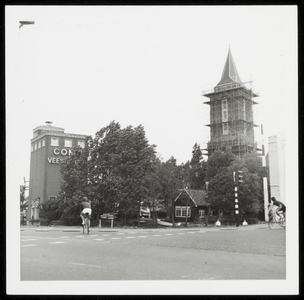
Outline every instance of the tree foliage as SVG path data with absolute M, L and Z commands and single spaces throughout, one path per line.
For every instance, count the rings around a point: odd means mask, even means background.
M 233 172 L 236 172 L 236 177 L 238 170 L 242 171 L 243 179 L 243 183 L 239 184 L 238 189 L 238 197 L 240 212 L 256 215 L 261 211 L 263 206 L 262 203 L 263 199 L 262 194 L 262 181 L 263 171 L 261 167 L 261 158 L 256 154 L 247 154 L 242 157 L 234 156 L 231 151 L 215 151 L 213 155 L 208 159 L 207 170 L 207 177 L 209 181 L 209 197 L 212 206 L 220 212 L 234 213 L 235 198 L 234 191 L 235 183 L 233 179 Z
M 134 128 L 130 126 L 122 129 L 119 123 L 111 122 L 108 126 L 103 128 L 96 133 L 95 138 L 90 137 L 87 142 L 87 147 L 73 155 L 62 163 L 61 170 L 64 181 L 62 188 L 61 194 L 70 198 L 85 195 L 92 200 L 92 207 L 95 212 L 113 212 L 117 210 L 124 214 L 133 211 L 139 212 L 140 203 L 151 196 L 155 189 L 153 184 L 154 180 L 155 166 L 155 146 L 149 144 L 146 138 L 144 129 L 141 125 Z

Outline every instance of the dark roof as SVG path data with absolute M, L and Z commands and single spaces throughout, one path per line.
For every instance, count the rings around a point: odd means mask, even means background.
M 242 84 L 242 82 L 238 74 L 233 58 L 231 52 L 229 47 L 229 49 L 228 54 L 220 82 L 216 85 L 218 86 L 223 85 L 230 83 L 236 82 L 237 83 Z
M 183 193 L 187 193 L 188 195 L 195 205 L 196 206 L 208 206 L 210 205 L 207 200 L 207 195 L 205 190 L 200 190 L 188 189 L 186 188 L 185 190 L 184 188 L 175 200 L 176 201 Z

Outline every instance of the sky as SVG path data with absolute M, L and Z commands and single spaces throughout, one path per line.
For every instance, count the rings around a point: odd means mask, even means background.
M 158 155 L 165 161 L 174 156 L 179 164 L 191 159 L 193 145 L 197 142 L 204 150 L 209 138 L 209 106 L 203 103 L 209 99 L 202 96 L 202 92 L 213 88 L 220 80 L 225 61 L 230 47 L 240 77 L 243 82 L 253 81 L 251 87 L 261 95 L 256 99 L 259 104 L 254 107 L 254 120 L 257 125 L 264 124 L 264 138 L 285 131 L 289 103 L 296 101 L 297 46 L 295 7 L 264 6 L 252 7 L 132 7 L 7 7 L 6 30 L 7 49 L 6 53 L 7 75 L 7 123 L 8 140 L 18 132 L 18 156 L 19 160 L 18 179 L 21 185 L 24 177 L 29 181 L 30 151 L 30 141 L 33 136 L 33 129 L 51 120 L 54 126 L 63 127 L 66 133 L 76 133 L 94 136 L 97 131 L 106 126 L 113 120 L 120 123 L 122 127 L 143 125 L 150 144 L 155 144 Z M 19 20 L 35 21 L 35 25 L 25 25 L 19 29 Z M 256 128 L 256 142 L 261 142 L 260 129 Z
M 6 155 L 8 183 L 18 189 L 24 178 L 29 181 L 30 157 L 30 141 L 33 136 L 33 129 L 51 120 L 54 126 L 63 127 L 66 133 L 73 133 L 93 135 L 112 121 L 119 122 L 122 127 L 143 125 L 150 144 L 155 144 L 158 155 L 165 161 L 174 156 L 179 164 L 191 159 L 192 149 L 196 142 L 204 149 L 209 139 L 209 105 L 202 103 L 209 99 L 202 96 L 202 92 L 213 88 L 219 82 L 230 47 L 240 77 L 243 82 L 250 82 L 253 90 L 259 93 L 254 111 L 254 120 L 257 125 L 263 124 L 265 145 L 270 135 L 285 134 L 287 151 L 294 147 L 297 136 L 297 6 L 131 6 L 6 6 L 6 13 Z M 25 25 L 19 29 L 19 21 L 35 21 L 35 25 Z M 261 144 L 260 128 L 256 128 L 256 141 Z

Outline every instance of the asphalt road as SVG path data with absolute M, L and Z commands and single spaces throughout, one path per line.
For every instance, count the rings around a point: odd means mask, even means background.
M 259 226 L 219 229 L 215 228 L 185 229 L 128 229 L 112 230 L 93 228 L 90 235 L 83 235 L 79 228 L 36 229 L 24 227 L 21 231 L 21 280 L 50 280 L 54 281 L 59 280 L 207 280 L 214 279 L 218 280 L 259 279 L 286 279 L 285 230 L 281 228 L 272 231 L 266 226 Z

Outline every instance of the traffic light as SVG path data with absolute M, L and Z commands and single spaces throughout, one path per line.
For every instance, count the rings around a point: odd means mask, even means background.
M 242 176 L 243 172 L 243 171 L 238 170 L 238 183 L 243 183 L 243 174 Z

